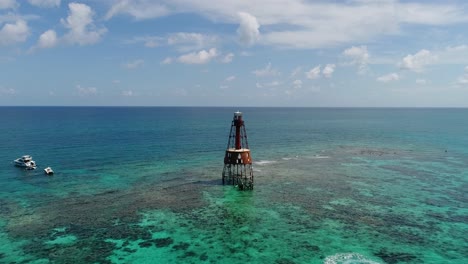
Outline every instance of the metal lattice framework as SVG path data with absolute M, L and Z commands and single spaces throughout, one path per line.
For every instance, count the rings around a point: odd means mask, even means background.
M 222 177 L 223 184 L 231 184 L 238 187 L 241 190 L 253 190 L 253 179 L 252 160 L 248 143 L 246 131 L 242 117 L 242 112 L 235 112 L 230 131 L 224 161 L 224 167 Z

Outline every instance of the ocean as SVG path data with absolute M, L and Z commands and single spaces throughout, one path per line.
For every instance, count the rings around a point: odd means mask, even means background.
M 468 263 L 468 109 L 392 108 L 254 108 L 154 107 L 0 107 L 0 263 L 301 263 Z M 253 191 L 239 191 L 233 186 L 221 184 L 223 161 L 233 114 L 237 109 L 243 113 L 252 156 L 255 183 Z M 26 154 L 31 155 L 38 165 L 37 170 L 26 170 L 13 166 L 12 160 Z M 52 176 L 45 176 L 43 169 L 49 165 L 56 173 Z

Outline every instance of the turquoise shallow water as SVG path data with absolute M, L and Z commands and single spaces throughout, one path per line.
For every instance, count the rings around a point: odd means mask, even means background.
M 0 185 L 0 263 L 317 263 L 468 263 L 468 135 L 468 109 L 376 109 L 242 108 L 254 161 L 255 189 L 251 192 L 239 192 L 231 186 L 221 186 L 222 164 L 233 112 L 239 109 L 221 108 L 76 108 L 2 107 L 0 111 Z M 32 155 L 40 167 L 35 171 L 26 171 L 12 166 L 12 160 L 24 154 Z M 42 169 L 49 165 L 57 172 L 53 177 L 44 176 Z

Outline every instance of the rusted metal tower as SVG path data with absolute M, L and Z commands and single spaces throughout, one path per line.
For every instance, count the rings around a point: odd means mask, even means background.
M 241 190 L 253 190 L 253 180 L 252 161 L 249 147 L 248 146 L 247 135 L 242 117 L 242 113 L 238 111 L 234 113 L 234 117 L 232 123 L 224 159 L 224 167 L 222 177 L 223 184 L 231 184 L 236 186 Z

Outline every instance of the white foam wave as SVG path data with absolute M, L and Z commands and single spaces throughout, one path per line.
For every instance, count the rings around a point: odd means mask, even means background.
M 329 156 L 315 155 L 313 156 L 312 157 L 312 158 L 317 159 L 327 159 L 331 157 Z
M 299 157 L 300 156 L 296 156 L 292 157 L 288 157 L 280 158 L 283 160 L 287 160 L 298 159 Z
M 360 254 L 356 253 L 339 253 L 328 257 L 324 260 L 324 264 L 380 264 L 380 263 L 370 259 Z
M 262 160 L 254 162 L 255 165 L 261 165 L 259 166 L 271 164 L 273 163 L 276 163 L 276 161 Z

